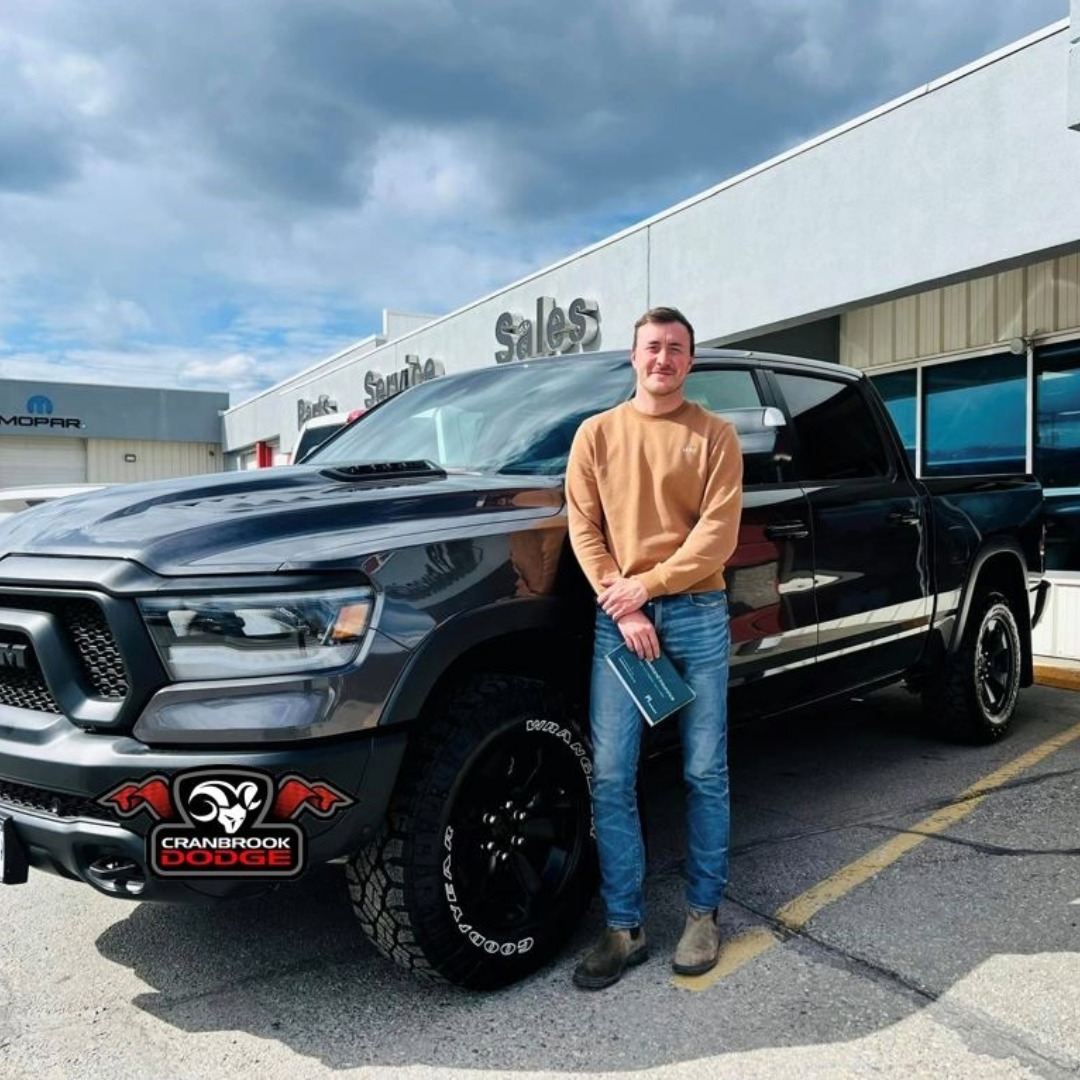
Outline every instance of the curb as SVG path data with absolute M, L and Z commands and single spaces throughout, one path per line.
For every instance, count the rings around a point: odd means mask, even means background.
M 1040 664 L 1034 664 L 1034 680 L 1036 684 L 1051 687 L 1070 690 L 1080 690 L 1080 668 Z

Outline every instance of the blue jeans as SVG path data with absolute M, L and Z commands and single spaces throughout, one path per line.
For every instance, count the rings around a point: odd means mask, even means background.
M 643 608 L 654 624 L 664 651 L 696 693 L 696 699 L 662 724 L 678 720 L 683 750 L 683 773 L 687 788 L 687 903 L 696 910 L 707 911 L 720 904 L 727 881 L 730 817 L 727 757 L 727 692 L 730 639 L 726 592 L 715 591 L 658 597 Z M 644 719 L 604 657 L 624 640 L 616 624 L 598 607 L 592 671 L 590 710 L 594 757 L 593 808 L 607 926 L 624 929 L 643 925 L 645 855 L 636 795 L 636 781 Z

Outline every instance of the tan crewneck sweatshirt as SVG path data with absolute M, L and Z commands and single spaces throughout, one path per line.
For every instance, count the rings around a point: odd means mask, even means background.
M 576 434 L 569 457 L 566 484 L 570 538 L 575 555 L 596 592 L 601 591 L 601 578 L 612 573 L 641 581 L 651 598 L 663 595 L 725 588 L 723 568 L 736 546 L 742 501 L 742 456 L 734 426 L 695 403 L 685 402 L 677 409 L 659 417 L 640 412 L 631 401 L 585 420 Z

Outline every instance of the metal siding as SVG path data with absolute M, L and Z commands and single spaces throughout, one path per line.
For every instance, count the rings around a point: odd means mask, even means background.
M 1054 580 L 1050 591 L 1044 616 L 1033 632 L 1033 650 L 1037 655 L 1041 655 L 1080 660 L 1080 583 Z
M 918 295 L 918 317 L 919 321 L 918 336 L 919 355 L 924 356 L 942 352 L 942 301 L 940 290 L 932 290 Z
M 872 317 L 870 308 L 862 308 L 843 315 L 841 322 L 840 341 L 841 363 L 847 366 L 858 368 L 867 368 L 871 361 L 871 341 Z
M 996 340 L 1006 342 L 1013 338 L 1023 336 L 1025 308 L 1024 298 L 1025 282 L 1025 271 L 1021 268 L 995 275 L 996 289 Z
M 995 293 L 994 280 L 991 276 L 969 281 L 969 346 L 989 345 L 995 341 Z
M 872 309 L 872 333 L 870 362 L 871 366 L 892 363 L 895 358 L 894 353 L 894 317 L 893 306 L 891 302 L 875 305 Z
M 918 355 L 918 304 L 915 296 L 898 299 L 895 303 L 895 359 L 899 361 L 914 358 Z
M 139 440 L 92 440 L 89 445 L 89 479 L 94 482 L 120 483 L 208 473 L 221 471 L 223 457 L 218 443 L 158 442 Z M 124 460 L 126 454 L 133 454 L 136 460 L 132 462 Z
M 1058 258 L 1056 279 L 1057 295 L 1057 331 L 1080 327 L 1080 253 Z
M 946 287 L 942 291 L 943 313 L 942 319 L 943 335 L 943 352 L 949 352 L 962 350 L 968 347 L 968 300 L 966 282 Z
M 1080 330 L 1080 253 L 872 305 L 841 314 L 841 363 L 862 369 L 911 360 L 934 359 L 947 355 L 1006 343 L 1014 338 Z
M 1055 330 L 1055 268 L 1053 260 L 1027 267 L 1025 332 L 1029 337 Z
M 88 478 L 86 440 L 72 438 L 40 436 L 5 436 L 0 439 L 0 487 L 85 482 Z

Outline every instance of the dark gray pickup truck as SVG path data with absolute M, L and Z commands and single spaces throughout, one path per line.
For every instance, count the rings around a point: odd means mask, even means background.
M 360 925 L 379 949 L 409 969 L 480 989 L 502 985 L 535 970 L 565 942 L 593 889 L 586 695 L 593 601 L 567 545 L 561 473 L 580 421 L 631 396 L 635 379 L 625 353 L 517 362 L 428 381 L 384 402 L 293 467 L 115 487 L 27 511 L 0 525 L 0 877 L 17 884 L 31 866 L 80 880 L 113 897 L 210 899 L 269 888 L 319 863 L 343 862 Z M 743 442 L 746 490 L 739 545 L 728 571 L 733 636 L 731 698 L 735 718 L 765 715 L 901 680 L 925 696 L 930 720 L 950 739 L 993 741 L 1008 729 L 1020 689 L 1032 682 L 1031 627 L 1042 609 L 1042 491 L 1030 476 L 916 480 L 881 401 L 864 376 L 836 366 L 766 355 L 702 351 L 688 380 L 688 396 L 732 420 Z

